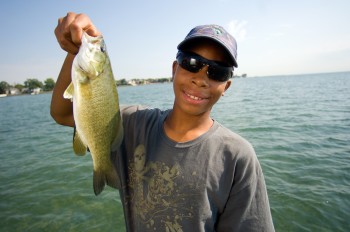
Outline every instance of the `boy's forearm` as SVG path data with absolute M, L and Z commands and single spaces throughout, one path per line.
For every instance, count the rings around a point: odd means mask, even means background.
M 69 53 L 68 54 L 63 64 L 53 91 L 52 95 L 50 111 L 51 115 L 55 121 L 59 124 L 67 126 L 74 126 L 73 107 L 71 101 L 63 98 L 63 94 L 66 89 L 71 81 L 71 70 L 73 61 L 75 56 Z

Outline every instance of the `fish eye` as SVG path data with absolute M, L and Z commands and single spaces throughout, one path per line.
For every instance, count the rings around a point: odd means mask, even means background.
M 100 48 L 101 52 L 105 53 L 105 49 L 102 45 Z

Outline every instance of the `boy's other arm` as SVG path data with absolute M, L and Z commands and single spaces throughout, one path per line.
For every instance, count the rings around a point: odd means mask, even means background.
M 74 121 L 73 112 L 73 105 L 70 99 L 64 99 L 63 96 L 64 92 L 70 83 L 71 81 L 71 70 L 73 61 L 75 56 L 72 54 L 68 53 L 66 58 L 64 62 L 58 77 L 57 81 L 53 90 L 51 102 L 50 111 L 52 118 L 59 124 L 72 127 L 75 125 Z

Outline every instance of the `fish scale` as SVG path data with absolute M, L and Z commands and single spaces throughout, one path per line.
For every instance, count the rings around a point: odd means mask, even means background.
M 74 152 L 78 155 L 84 155 L 88 147 L 93 160 L 93 187 L 95 195 L 100 194 L 106 184 L 115 188 L 119 188 L 119 179 L 116 171 L 110 159 L 111 149 L 119 146 L 123 139 L 123 130 L 119 107 L 119 103 L 117 90 L 112 70 L 104 41 L 102 36 L 96 37 L 92 37 L 84 33 L 82 39 L 82 44 L 73 62 L 72 69 L 72 82 L 64 93 L 64 97 L 73 101 L 73 111 L 76 128 L 73 143 Z

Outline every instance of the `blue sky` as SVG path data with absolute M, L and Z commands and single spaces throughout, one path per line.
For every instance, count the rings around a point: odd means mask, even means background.
M 140 1 L 90 0 L 12 0 L 0 2 L 0 22 L 1 30 L 0 43 L 2 54 L 0 58 L 0 81 L 5 81 L 11 84 L 22 83 L 29 78 L 36 78 L 42 81 L 50 77 L 56 79 L 65 55 L 57 43 L 53 32 L 58 18 L 63 16 L 69 11 L 87 13 L 104 35 L 116 79 L 171 77 L 171 64 L 175 57 L 177 44 L 182 40 L 191 28 L 197 25 L 213 23 L 222 25 L 235 36 L 238 42 L 238 62 L 239 68 L 235 70 L 236 74 L 246 73 L 250 76 L 263 76 L 329 72 L 350 71 L 350 0 L 300 0 L 294 1 L 272 0 L 179 0 L 175 1 L 157 0 Z

